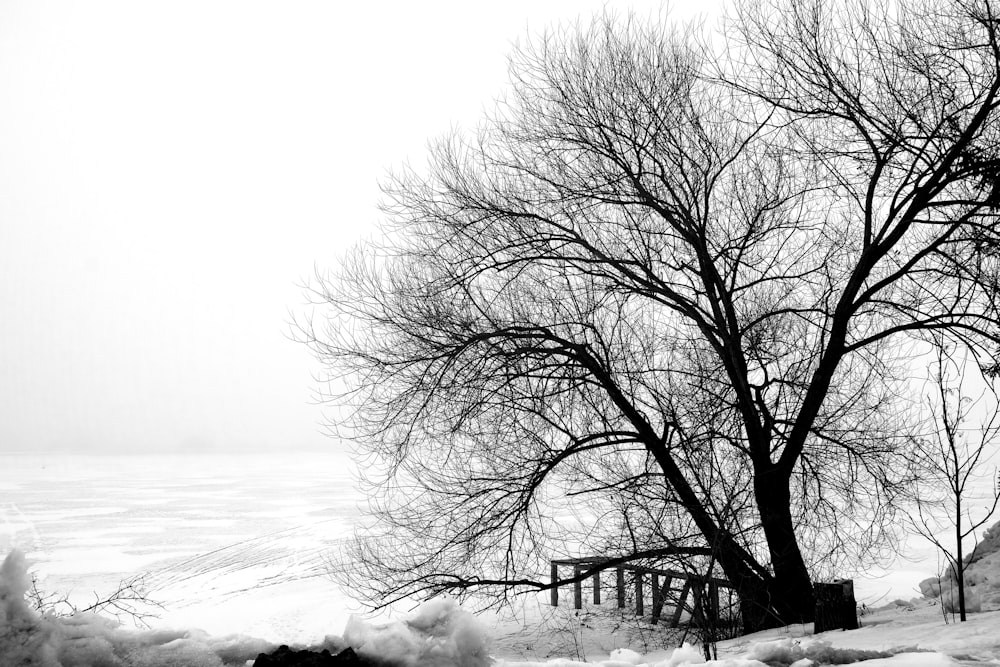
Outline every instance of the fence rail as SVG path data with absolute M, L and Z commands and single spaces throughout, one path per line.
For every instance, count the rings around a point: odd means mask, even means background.
M 628 564 L 622 564 L 601 568 L 603 564 L 610 563 L 611 558 L 587 558 L 561 559 L 551 561 L 551 606 L 558 606 L 560 582 L 559 567 L 573 567 L 573 577 L 567 580 L 565 585 L 573 584 L 574 608 L 581 609 L 583 605 L 583 589 L 584 573 L 589 570 L 595 570 L 589 577 L 592 581 L 593 603 L 598 605 L 602 603 L 601 573 L 614 569 L 618 609 L 626 608 L 626 572 L 632 572 L 636 616 L 645 616 L 646 583 L 648 579 L 651 601 L 651 622 L 655 624 L 660 620 L 666 602 L 674 601 L 674 608 L 670 620 L 670 627 L 677 627 L 680 622 L 688 597 L 693 595 L 693 601 L 690 607 L 693 621 L 697 623 L 707 621 L 719 623 L 720 589 L 735 589 L 728 580 L 686 572 Z M 681 586 L 680 593 L 672 601 L 671 595 L 675 582 Z

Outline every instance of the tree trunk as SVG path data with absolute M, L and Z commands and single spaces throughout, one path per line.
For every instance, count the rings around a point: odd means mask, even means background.
M 804 577 L 804 584 L 794 582 L 790 585 L 765 572 L 758 572 L 745 560 L 743 549 L 728 531 L 719 528 L 714 539 L 713 550 L 717 561 L 728 579 L 733 585 L 739 596 L 741 617 L 744 632 L 748 633 L 782 626 L 790 623 L 812 621 L 812 608 L 803 609 L 802 605 L 814 603 L 808 573 Z M 800 594 L 801 589 L 805 591 L 805 595 Z
M 655 457 L 678 496 L 712 549 L 716 559 L 728 579 L 734 586 L 739 596 L 744 630 L 750 632 L 796 623 L 813 621 L 814 599 L 810 579 L 800 552 L 792 525 L 787 475 L 781 476 L 772 465 L 766 470 L 772 474 L 755 475 L 755 492 L 772 561 L 773 576 L 754 562 L 751 556 L 725 527 L 717 525 L 667 452 L 655 438 L 650 438 L 653 445 L 647 447 Z
M 964 583 L 964 568 L 962 542 L 962 528 L 961 515 L 962 507 L 960 493 L 956 498 L 955 508 L 956 510 L 955 520 L 956 542 L 956 559 L 955 574 L 958 586 L 958 602 L 960 622 L 964 622 L 967 620 L 966 615 Z
M 772 605 L 773 599 L 771 591 L 772 579 L 768 573 L 757 572 L 746 560 L 744 550 L 727 530 L 719 528 L 715 534 L 713 546 L 714 557 L 722 569 L 727 579 L 734 587 L 739 597 L 740 613 L 744 632 L 748 633 L 780 626 L 779 615 Z
M 754 479 L 755 494 L 763 530 L 769 549 L 774 576 L 768 588 L 771 604 L 780 624 L 807 623 L 813 620 L 815 609 L 815 600 L 810 577 L 803 558 L 795 535 L 790 506 L 789 477 L 774 466 L 758 471 Z

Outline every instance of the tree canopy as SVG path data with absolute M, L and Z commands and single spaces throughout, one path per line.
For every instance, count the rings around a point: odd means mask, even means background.
M 299 329 L 328 369 L 333 402 L 348 407 L 334 425 L 371 459 L 374 525 L 353 543 L 351 583 L 377 602 L 406 595 L 496 586 L 505 591 L 548 587 L 538 563 L 559 554 L 603 555 L 622 560 L 705 558 L 740 588 L 747 628 L 812 618 L 811 579 L 842 559 L 871 554 L 892 541 L 896 498 L 913 480 L 908 453 L 921 417 L 907 390 L 908 356 L 927 336 L 943 336 L 991 371 L 1000 361 L 997 269 L 1000 196 L 1000 24 L 992 0 L 906 1 L 895 3 L 776 0 L 740 2 L 715 37 L 656 22 L 605 14 L 586 24 L 552 29 L 513 52 L 510 90 L 475 133 L 456 132 L 434 143 L 427 169 L 402 169 L 384 182 L 384 233 L 359 247 L 312 286 L 323 309 Z

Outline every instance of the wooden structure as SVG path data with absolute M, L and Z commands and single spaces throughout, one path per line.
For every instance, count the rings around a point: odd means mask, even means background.
M 858 628 L 857 608 L 854 595 L 853 580 L 838 580 L 831 583 L 814 583 L 815 602 L 814 633 L 818 633 L 835 629 L 850 630 Z
M 690 607 L 693 622 L 699 624 L 708 621 L 717 625 L 719 619 L 720 601 L 719 596 L 720 588 L 733 589 L 732 583 L 723 579 L 676 571 L 628 564 L 620 564 L 602 570 L 615 573 L 615 586 L 618 608 L 623 609 L 626 605 L 626 572 L 632 573 L 632 583 L 634 590 L 635 614 L 641 616 L 645 615 L 647 581 L 651 606 L 651 622 L 655 624 L 660 620 L 666 602 L 672 602 L 674 608 L 670 618 L 670 627 L 677 627 L 680 622 L 688 597 L 694 597 Z M 581 609 L 583 601 L 583 572 L 609 562 L 609 558 L 576 558 L 551 561 L 551 606 L 559 606 L 559 567 L 573 567 L 572 583 L 575 609 Z M 593 598 L 593 604 L 602 604 L 601 578 L 602 569 L 591 574 Z M 680 591 L 675 597 L 672 593 L 675 585 L 680 585 Z

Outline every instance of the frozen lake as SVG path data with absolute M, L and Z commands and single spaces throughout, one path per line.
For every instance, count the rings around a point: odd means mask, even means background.
M 239 632 L 277 641 L 314 641 L 326 634 L 340 634 L 349 615 L 358 611 L 358 605 L 345 597 L 329 579 L 325 557 L 350 531 L 363 499 L 355 489 L 346 454 L 282 453 L 278 454 L 135 456 L 7 455 L 0 473 L 0 545 L 4 554 L 15 545 L 27 554 L 45 592 L 69 593 L 73 602 L 83 606 L 93 601 L 95 594 L 113 591 L 121 579 L 146 571 L 148 597 L 165 605 L 152 625 L 196 626 L 215 634 Z
M 122 579 L 147 571 L 148 597 L 165 605 L 151 626 L 199 627 L 213 634 L 242 633 L 278 642 L 314 642 L 329 634 L 341 634 L 349 616 L 362 610 L 330 580 L 326 558 L 350 532 L 366 503 L 356 488 L 348 455 L 331 453 L 139 456 L 6 455 L 0 474 L 0 548 L 4 554 L 15 545 L 27 554 L 45 592 L 69 593 L 78 606 L 91 603 L 96 593 L 111 593 Z M 916 596 L 916 583 L 936 569 L 933 551 L 914 539 L 909 550 L 922 561 L 898 564 L 888 575 L 865 578 L 854 575 L 859 602 L 879 603 Z

